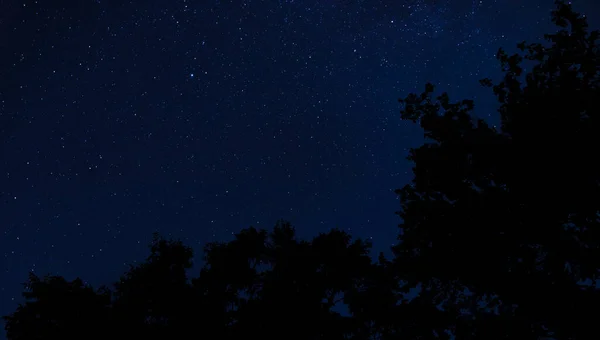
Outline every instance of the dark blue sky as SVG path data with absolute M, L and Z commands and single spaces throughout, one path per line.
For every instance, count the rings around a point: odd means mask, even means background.
M 181 239 L 198 251 L 205 242 L 230 239 L 232 233 L 249 226 L 271 228 L 279 217 L 291 221 L 303 238 L 338 226 L 356 236 L 373 240 L 376 251 L 385 250 L 396 240 L 398 203 L 393 191 L 412 179 L 406 150 L 423 142 L 417 126 L 400 121 L 397 99 L 420 89 L 429 80 L 456 99 L 475 98 L 477 116 L 495 120 L 494 98 L 478 84 L 478 79 L 499 76 L 495 53 L 501 45 L 511 51 L 519 40 L 537 41 L 553 28 L 549 16 L 552 0 L 441 0 L 383 1 L 379 0 L 237 1 L 6 1 L 0 2 L 0 275 L 0 314 L 9 314 L 20 300 L 19 292 L 28 272 L 60 274 L 70 279 L 77 275 L 95 285 L 113 282 L 127 268 L 124 264 L 145 258 L 153 231 Z M 588 14 L 595 28 L 600 8 L 592 1 L 575 1 L 575 9 Z

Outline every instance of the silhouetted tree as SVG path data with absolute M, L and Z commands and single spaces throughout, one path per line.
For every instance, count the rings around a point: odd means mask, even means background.
M 266 339 L 344 339 L 348 338 L 367 339 L 358 335 L 374 331 L 374 326 L 368 323 L 358 326 L 350 314 L 343 315 L 334 309 L 344 302 L 354 306 L 363 294 L 362 290 L 368 281 L 372 290 L 377 281 L 368 278 L 377 268 L 369 256 L 370 244 L 360 240 L 352 241 L 348 234 L 337 229 L 319 235 L 309 242 L 296 239 L 294 230 L 289 223 L 279 222 L 271 233 L 253 228 L 242 230 L 232 242 L 208 244 L 205 248 L 205 263 L 196 279 L 188 280 L 185 271 L 191 267 L 192 250 L 178 241 L 168 241 L 156 235 L 150 247 L 150 256 L 141 264 L 130 268 L 114 286 L 113 293 L 106 288 L 96 291 L 77 280 L 70 283 L 59 277 L 52 277 L 42 281 L 32 275 L 25 294 L 29 300 L 6 318 L 8 339 L 115 338 L 169 339 L 188 338 L 192 334 L 207 338 L 232 339 L 247 337 Z
M 53 339 L 105 338 L 110 334 L 105 326 L 110 324 L 110 308 L 111 296 L 109 290 L 104 287 L 97 291 L 85 284 L 78 278 L 70 282 L 61 277 L 51 276 L 40 278 L 31 272 L 28 280 L 25 284 L 25 290 L 23 295 L 26 299 L 26 303 L 18 307 L 14 313 L 5 317 L 7 338 L 12 340 Z
M 178 241 L 168 241 L 162 238 L 158 234 L 154 234 L 154 239 L 150 246 L 150 254 L 144 263 L 132 267 L 115 285 L 113 308 L 114 324 L 119 334 L 148 339 L 183 338 L 188 332 L 195 301 L 192 295 L 192 290 L 186 272 L 192 265 L 193 251 Z
M 279 223 L 270 234 L 251 228 L 240 232 L 234 241 L 224 244 L 210 244 L 207 248 L 206 255 L 207 265 L 193 285 L 212 301 L 211 305 L 216 307 L 217 315 L 225 316 L 223 328 L 227 338 L 234 339 L 252 335 L 265 339 L 342 339 L 350 334 L 350 318 L 332 310 L 336 305 L 343 302 L 344 294 L 356 289 L 358 281 L 365 276 L 373 265 L 369 256 L 370 245 L 359 240 L 352 242 L 349 235 L 339 230 L 334 230 L 316 237 L 310 242 L 297 240 L 293 228 L 287 223 Z
M 400 243 L 394 247 L 395 264 L 403 279 L 415 288 L 418 284 L 429 297 L 431 305 L 440 306 L 453 321 L 452 332 L 460 339 L 528 338 L 551 337 L 559 339 L 587 338 L 599 333 L 595 323 L 598 319 L 599 291 L 596 284 L 600 267 L 600 163 L 597 158 L 600 141 L 600 104 L 598 31 L 589 32 L 585 17 L 573 12 L 571 6 L 559 1 L 551 19 L 561 28 L 557 33 L 544 36 L 550 44 L 518 44 L 521 53 L 509 56 L 501 49 L 497 55 L 505 75 L 497 85 L 489 79 L 482 80 L 483 85 L 492 87 L 500 103 L 501 127 L 497 129 L 471 117 L 473 101 L 451 103 L 447 94 L 432 98 L 433 86 L 429 84 L 421 95 L 412 94 L 400 101 L 403 105 L 402 118 L 416 122 L 424 129 L 427 142 L 421 147 L 411 150 L 409 158 L 415 163 L 412 183 L 397 191 L 401 201 Z M 527 74 L 522 65 L 524 58 L 534 65 Z

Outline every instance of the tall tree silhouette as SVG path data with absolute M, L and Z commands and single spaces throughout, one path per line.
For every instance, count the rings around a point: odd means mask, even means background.
M 474 103 L 467 100 L 451 104 L 447 93 L 433 98 L 434 87 L 429 83 L 421 95 L 412 94 L 400 101 L 403 105 L 401 118 L 417 122 L 424 129 L 427 143 L 409 152 L 415 177 L 412 183 L 397 191 L 401 199 L 399 244 L 394 247 L 395 263 L 403 278 L 413 286 L 420 285 L 432 304 L 441 306 L 455 320 L 452 330 L 459 339 L 487 339 L 513 337 L 536 338 L 544 336 L 565 339 L 584 338 L 597 333 L 598 306 L 600 301 L 596 284 L 600 267 L 600 164 L 596 147 L 600 144 L 600 104 L 598 31 L 589 32 L 585 17 L 574 12 L 570 6 L 559 0 L 551 18 L 559 28 L 558 33 L 544 35 L 549 44 L 518 44 L 521 53 L 509 56 L 501 49 L 497 54 L 505 77 L 497 85 L 487 78 L 481 83 L 492 88 L 500 103 L 501 127 L 497 129 L 469 116 Z M 522 63 L 525 59 L 535 65 L 526 75 Z

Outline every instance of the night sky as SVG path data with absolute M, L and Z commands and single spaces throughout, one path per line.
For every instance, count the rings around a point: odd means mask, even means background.
M 429 80 L 456 99 L 476 99 L 476 116 L 497 122 L 494 97 L 477 80 L 500 75 L 495 55 L 499 46 L 511 51 L 521 40 L 539 41 L 543 34 L 555 30 L 550 21 L 551 0 L 419 0 L 178 1 L 24 1 L 0 0 L 0 315 L 10 313 L 21 300 L 20 291 L 29 271 L 62 275 L 69 279 L 80 276 L 95 286 L 115 281 L 127 268 L 126 264 L 145 259 L 153 232 L 180 239 L 194 248 L 199 262 L 205 242 L 230 240 L 233 233 L 247 227 L 271 228 L 280 217 L 292 222 L 301 237 L 308 238 L 337 226 L 357 236 L 374 240 L 374 251 L 386 251 L 396 240 L 399 205 L 393 190 L 411 181 L 411 163 L 405 159 L 409 148 L 422 144 L 422 132 L 417 126 L 400 120 L 398 98 L 422 89 Z M 594 29 L 600 12 L 597 0 L 574 2 L 576 10 L 587 14 Z

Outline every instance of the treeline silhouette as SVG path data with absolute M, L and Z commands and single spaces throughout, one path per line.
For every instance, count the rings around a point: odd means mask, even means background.
M 411 94 L 402 100 L 401 118 L 420 124 L 427 140 L 420 148 L 411 149 L 409 157 L 414 163 L 414 180 L 397 192 L 401 201 L 399 235 L 391 260 L 381 255 L 376 262 L 369 255 L 371 244 L 334 229 L 309 241 L 297 239 L 291 224 L 281 221 L 270 231 L 248 228 L 237 234 L 232 242 L 208 244 L 204 249 L 205 263 L 197 277 L 189 279 L 186 273 L 192 264 L 192 251 L 180 242 L 155 236 L 146 262 L 130 268 L 113 286 L 95 290 L 78 279 L 70 282 L 59 276 L 38 277 L 31 274 L 23 294 L 27 301 L 5 319 L 8 339 L 107 339 L 111 338 L 162 339 L 499 339 L 589 339 L 598 337 L 600 299 L 597 281 L 600 262 L 600 77 L 598 31 L 589 31 L 585 17 L 575 13 L 570 5 L 558 0 L 552 18 L 559 32 L 546 35 L 547 44 L 518 44 L 520 52 L 512 56 L 499 49 L 498 57 L 504 76 L 497 84 L 486 78 L 481 83 L 492 88 L 500 103 L 501 126 L 497 128 L 472 117 L 473 101 L 451 102 L 446 93 L 433 97 L 434 87 L 429 83 L 422 94 Z M 526 73 L 522 61 L 531 64 Z

